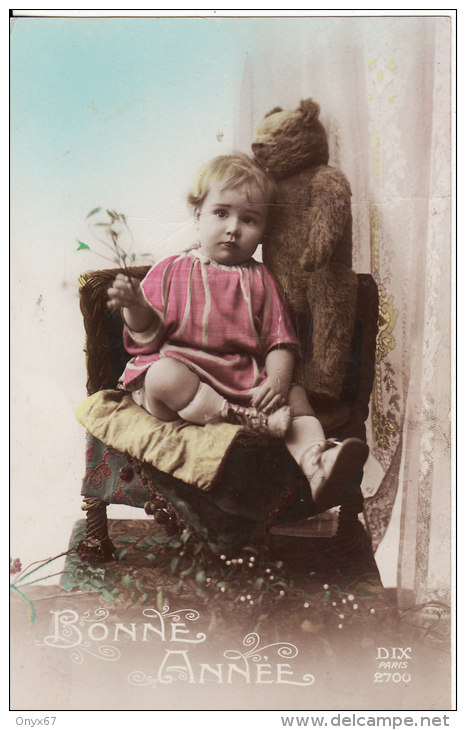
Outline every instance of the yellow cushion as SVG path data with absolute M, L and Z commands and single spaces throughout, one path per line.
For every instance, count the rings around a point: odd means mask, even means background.
M 114 390 L 101 390 L 90 396 L 80 405 L 76 413 L 78 421 L 92 434 L 104 443 L 141 461 L 146 461 L 162 471 L 204 490 L 210 489 L 225 457 L 241 427 L 223 423 L 200 426 L 190 424 L 180 419 L 173 422 L 160 421 L 135 404 L 130 395 L 124 391 Z

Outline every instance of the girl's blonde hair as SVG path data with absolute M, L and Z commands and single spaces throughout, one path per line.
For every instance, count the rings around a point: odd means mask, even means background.
M 245 154 L 236 154 L 219 156 L 211 160 L 200 169 L 192 190 L 187 197 L 188 203 L 195 209 L 201 207 L 208 193 L 209 187 L 212 183 L 219 182 L 224 183 L 224 190 L 233 189 L 245 186 L 249 197 L 252 187 L 258 187 L 266 204 L 274 202 L 277 192 L 277 187 L 273 178 L 260 167 L 253 158 Z

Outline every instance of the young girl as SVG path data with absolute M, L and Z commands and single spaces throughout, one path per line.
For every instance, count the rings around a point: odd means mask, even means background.
M 368 445 L 357 439 L 348 439 L 341 443 L 327 441 L 303 388 L 291 382 L 298 341 L 284 296 L 270 272 L 252 257 L 265 232 L 268 209 L 275 195 L 275 182 L 245 154 L 216 157 L 202 169 L 188 201 L 193 208 L 199 240 L 195 246 L 180 254 L 171 256 L 154 266 L 141 283 L 119 274 L 108 291 L 108 307 L 123 309 L 125 347 L 132 356 L 124 372 L 123 383 L 137 403 L 158 419 L 169 421 L 181 418 L 196 425 L 219 420 L 239 424 L 248 430 L 282 438 L 309 481 L 316 512 L 323 511 L 339 504 L 343 491 L 362 468 L 368 455 Z

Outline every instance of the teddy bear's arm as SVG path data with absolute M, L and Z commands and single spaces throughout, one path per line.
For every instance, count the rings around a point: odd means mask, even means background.
M 338 245 L 342 240 L 345 229 L 351 215 L 351 188 L 345 176 L 337 169 L 325 166 L 320 168 L 312 178 L 309 191 L 310 199 L 308 226 L 308 244 L 300 262 L 305 271 L 313 271 L 327 265 L 330 261 Z M 351 249 L 346 253 L 351 261 Z M 352 246 L 349 240 L 346 245 Z

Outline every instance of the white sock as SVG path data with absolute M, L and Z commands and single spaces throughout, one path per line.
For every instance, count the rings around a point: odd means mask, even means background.
M 177 413 L 183 419 L 194 424 L 203 425 L 221 412 L 226 403 L 226 399 L 215 391 L 212 387 L 205 383 L 201 382 L 197 391 L 194 397 L 190 403 Z
M 298 416 L 293 418 L 285 439 L 285 444 L 289 452 L 305 473 L 306 451 L 314 450 L 315 444 L 325 442 L 326 439 L 321 425 L 318 419 L 314 416 Z

